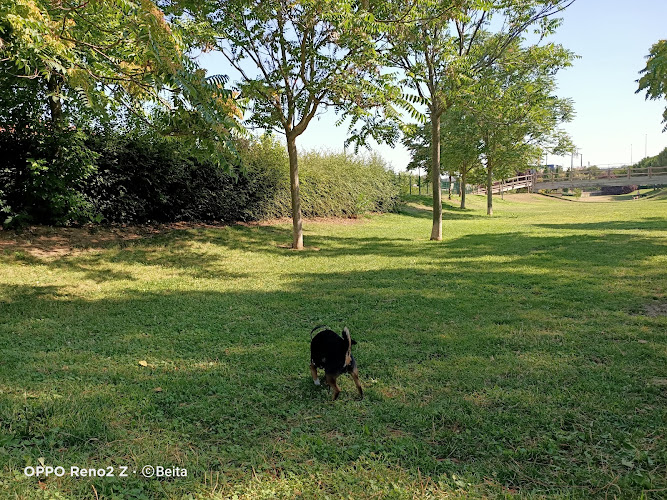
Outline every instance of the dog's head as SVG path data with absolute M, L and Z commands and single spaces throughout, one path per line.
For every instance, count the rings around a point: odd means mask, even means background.
M 351 364 L 352 360 L 351 350 L 351 346 L 356 344 L 357 342 L 351 338 L 351 335 L 348 328 L 344 327 L 342 334 L 342 338 L 344 339 L 347 344 L 347 349 L 345 355 L 345 361 L 344 366 L 348 366 Z

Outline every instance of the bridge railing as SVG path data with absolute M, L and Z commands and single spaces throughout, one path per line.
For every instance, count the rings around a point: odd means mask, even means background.
M 496 193 L 521 188 L 539 188 L 539 183 L 548 182 L 554 182 L 592 180 L 628 179 L 628 184 L 635 182 L 640 178 L 645 182 L 654 177 L 667 175 L 667 166 L 638 168 L 638 167 L 627 167 L 605 168 L 594 167 L 576 168 L 567 171 L 553 172 L 541 172 L 519 176 L 494 182 L 492 186 L 492 192 Z M 486 185 L 478 185 L 473 192 L 477 194 L 486 194 Z
M 650 178 L 656 176 L 667 175 L 667 166 L 661 166 L 659 167 L 645 167 L 641 168 L 635 167 L 602 168 L 594 167 L 575 168 L 570 170 L 558 172 L 542 172 L 535 174 L 535 183 L 547 182 L 607 179 L 612 179 L 644 177 Z
M 525 188 L 533 185 L 532 184 L 534 179 L 534 174 L 529 174 L 525 175 L 522 175 L 499 181 L 495 181 L 492 185 L 492 192 L 497 193 L 504 191 L 509 191 L 514 189 Z M 486 193 L 486 185 L 478 185 L 474 192 L 476 194 L 481 194 Z

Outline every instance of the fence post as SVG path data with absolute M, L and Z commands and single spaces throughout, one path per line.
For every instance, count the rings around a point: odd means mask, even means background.
M 631 168 L 629 165 L 628 169 L 628 173 L 627 174 L 628 179 L 630 179 L 631 175 L 632 166 Z
M 648 168 L 648 173 L 649 179 L 652 175 L 652 170 L 650 165 Z

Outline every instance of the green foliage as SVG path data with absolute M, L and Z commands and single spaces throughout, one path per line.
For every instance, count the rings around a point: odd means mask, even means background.
M 556 85 L 554 77 L 557 71 L 570 65 L 574 55 L 560 45 L 550 44 L 523 48 L 516 39 L 495 63 L 485 70 L 469 95 L 461 99 L 459 106 L 474 116 L 477 127 L 477 136 L 482 144 L 481 149 L 487 171 L 491 170 L 494 177 L 500 179 L 511 176 L 530 165 L 538 164 L 543 148 L 549 148 L 555 142 L 561 143 L 566 135 L 558 128 L 560 124 L 571 120 L 574 114 L 571 100 L 555 96 Z
M 296 140 L 306 129 L 315 115 L 326 107 L 346 113 L 341 120 L 350 119 L 350 139 L 357 147 L 373 136 L 376 140 L 394 142 L 398 136 L 394 121 L 384 120 L 386 116 L 397 117 L 399 113 L 390 105 L 398 96 L 398 90 L 393 84 L 393 75 L 382 72 L 372 16 L 359 15 L 359 3 L 351 0 L 298 0 L 291 2 L 280 0 L 251 1 L 245 0 L 173 0 L 165 3 L 189 36 L 206 50 L 217 50 L 238 73 L 237 87 L 248 104 L 248 123 L 267 131 L 278 131 L 285 134 L 290 162 L 290 182 L 293 225 L 293 248 L 303 249 L 303 237 L 298 158 Z M 361 130 L 354 129 L 361 122 Z
M 395 175 L 389 171 L 380 156 L 354 156 L 344 153 L 320 152 L 308 152 L 301 155 L 302 188 L 303 209 L 305 216 L 338 216 L 347 217 L 359 215 L 368 212 L 384 212 L 393 210 L 398 200 L 398 188 L 395 181 Z
M 568 66 L 574 56 L 560 46 L 551 44 L 522 48 L 516 39 L 493 64 L 479 72 L 478 78 L 468 84 L 468 92 L 456 98 L 441 116 L 440 147 L 442 170 L 466 176 L 467 182 L 482 181 L 483 168 L 491 167 L 493 177 L 499 179 L 510 177 L 537 161 L 543 148 L 553 150 L 564 147 L 568 139 L 559 127 L 562 122 L 569 121 L 573 117 L 572 103 L 555 95 L 554 75 L 560 68 Z M 411 167 L 421 166 L 430 169 L 431 157 L 431 131 L 428 125 L 405 127 L 404 142 L 412 154 Z
M 95 220 L 97 214 L 91 204 L 82 193 L 83 187 L 95 170 L 97 154 L 88 148 L 85 142 L 85 136 L 81 131 L 52 129 L 51 125 L 26 129 L 0 131 L 0 150 L 3 156 L 3 167 L 0 171 L 0 183 L 3 187 L 4 198 L 2 210 L 8 215 L 4 221 L 4 225 L 15 225 L 27 222 L 51 224 L 62 224 Z
M 478 87 L 489 78 L 488 71 L 507 51 L 521 44 L 530 28 L 542 38 L 554 32 L 559 23 L 553 16 L 569 5 L 570 1 L 512 0 L 505 2 L 456 2 L 432 0 L 417 3 L 407 14 L 390 8 L 401 3 L 388 2 L 388 15 L 394 23 L 387 29 L 388 57 L 391 65 L 400 69 L 403 76 L 401 83 L 409 92 L 404 97 L 405 107 L 412 117 L 422 122 L 430 121 L 432 130 L 430 142 L 431 175 L 434 185 L 440 182 L 441 135 L 438 131 L 442 115 L 462 99 L 485 95 Z M 433 215 L 432 239 L 441 239 L 442 229 L 439 190 L 433 200 Z M 458 157 L 454 163 L 465 172 L 474 168 L 475 160 L 466 161 L 465 167 Z M 488 141 L 483 141 L 486 148 L 485 155 L 487 160 L 498 152 L 499 148 L 489 147 Z M 415 103 L 426 107 L 426 114 L 422 116 Z M 485 162 L 491 173 L 494 160 Z M 474 149 L 477 145 L 475 140 L 470 148 Z M 472 157 L 466 153 L 466 160 Z
M 289 165 L 283 145 L 267 136 L 257 140 L 239 140 L 235 146 L 242 166 L 234 176 L 211 161 L 202 161 L 187 144 L 146 131 L 137 130 L 127 133 L 91 131 L 87 139 L 82 131 L 68 131 L 52 135 L 49 128 L 38 133 L 32 130 L 21 135 L 0 132 L 0 145 L 7 160 L 0 174 L 4 192 L 0 193 L 0 211 L 7 214 L 7 223 L 26 221 L 53 224 L 94 221 L 131 223 L 168 222 L 186 220 L 236 222 L 290 216 Z M 392 210 L 398 196 L 393 176 L 379 157 L 313 152 L 304 154 L 302 189 L 304 213 L 308 216 L 355 216 L 366 212 Z
M 86 193 L 107 222 L 167 222 L 183 220 L 218 221 L 226 222 L 254 220 L 275 216 L 277 194 L 284 186 L 282 175 L 285 164 L 284 154 L 274 143 L 264 140 L 252 143 L 243 142 L 236 145 L 244 166 L 236 176 L 218 167 L 215 162 L 202 162 L 184 143 L 145 132 L 127 134 L 101 134 L 91 137 L 91 145 L 100 155 L 98 172 L 87 186 Z
M 663 166 L 667 166 L 667 147 L 657 155 L 652 157 L 647 157 L 634 164 L 632 168 L 641 168 Z
M 398 91 L 392 84 L 392 76 L 378 71 L 381 65 L 372 34 L 373 23 L 366 17 L 357 15 L 356 2 L 335 0 L 299 1 L 289 3 L 279 0 L 252 2 L 245 0 L 220 1 L 216 0 L 201 1 L 176 0 L 167 2 L 167 11 L 180 17 L 181 26 L 193 41 L 206 49 L 219 51 L 238 74 L 237 88 L 249 103 L 249 123 L 262 129 L 278 131 L 292 137 L 298 137 L 306 128 L 315 114 L 324 107 L 331 107 L 337 112 L 346 111 L 346 118 L 351 118 L 351 130 L 359 121 L 372 120 L 375 125 L 366 131 L 378 139 L 396 138 L 396 131 L 391 132 L 382 124 L 376 111 L 390 105 L 392 98 L 397 97 Z M 358 144 L 364 142 L 367 136 L 358 131 L 351 134 Z
M 172 141 L 149 134 L 110 134 L 93 137 L 92 146 L 100 155 L 98 172 L 88 184 L 86 193 L 107 222 L 166 222 L 182 220 L 217 221 L 247 221 L 290 216 L 289 171 L 288 162 L 283 145 L 266 135 L 258 140 L 238 142 L 237 147 L 242 167 L 234 177 L 211 163 L 200 163 L 180 142 Z M 393 209 L 396 198 L 393 176 L 378 157 L 363 158 L 331 153 L 305 153 L 303 161 L 302 197 L 304 213 L 308 216 L 351 216 L 370 211 L 384 211 Z
M 660 40 L 652 46 L 649 55 L 646 57 L 647 61 L 645 68 L 640 71 L 643 76 L 637 81 L 639 85 L 637 93 L 646 90 L 646 99 L 654 99 L 667 98 L 667 40 Z M 663 121 L 665 124 L 663 131 L 667 131 L 667 107 L 663 114 Z
M 205 72 L 190 58 L 177 30 L 167 22 L 163 13 L 152 1 L 94 0 L 83 2 L 68 0 L 56 2 L 44 0 L 0 0 L 0 93 L 35 85 L 40 87 L 40 101 L 28 101 L 29 104 L 41 109 L 48 103 L 49 113 L 44 112 L 40 119 L 48 117 L 58 128 L 66 128 L 72 124 L 82 125 L 82 118 L 87 116 L 89 124 L 116 115 L 121 110 L 171 134 L 191 138 L 195 134 L 197 143 L 207 147 L 209 156 L 224 154 L 232 146 L 229 137 L 239 127 L 235 116 L 239 112 L 228 91 L 223 88 L 224 79 L 205 77 Z

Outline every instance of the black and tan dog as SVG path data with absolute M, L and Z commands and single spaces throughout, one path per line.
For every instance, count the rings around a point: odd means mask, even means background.
M 322 368 L 325 372 L 326 383 L 334 390 L 333 400 L 336 400 L 340 393 L 340 389 L 337 384 L 337 377 L 344 373 L 350 373 L 357 387 L 360 397 L 363 398 L 363 392 L 359 380 L 356 362 L 351 353 L 351 346 L 357 343 L 352 339 L 348 327 L 343 328 L 342 337 L 324 325 L 320 325 L 311 330 L 311 359 L 310 368 L 315 385 L 320 385 L 317 369 Z M 313 333 L 318 330 L 320 330 L 313 338 Z

